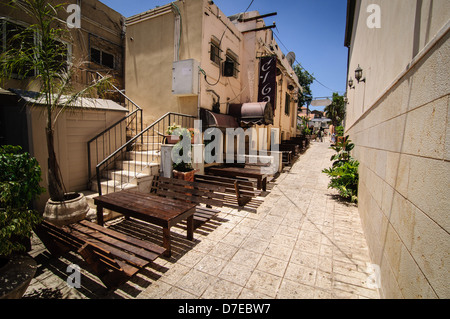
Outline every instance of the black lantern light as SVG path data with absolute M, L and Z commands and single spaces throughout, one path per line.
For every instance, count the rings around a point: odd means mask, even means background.
M 358 83 L 363 82 L 365 82 L 366 81 L 365 76 L 363 79 L 363 71 L 358 63 L 358 66 L 356 70 L 355 71 L 355 77 L 358 82 Z
M 354 89 L 355 88 L 353 84 L 354 84 L 354 82 L 351 76 L 348 82 L 349 87 L 350 89 Z

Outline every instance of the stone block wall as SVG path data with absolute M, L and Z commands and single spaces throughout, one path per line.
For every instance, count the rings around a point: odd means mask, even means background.
M 405 73 L 359 118 L 347 128 L 347 133 L 356 145 L 354 156 L 361 162 L 360 173 L 359 208 L 373 263 L 378 264 L 381 268 L 381 291 L 384 298 L 450 298 L 450 292 L 450 195 L 450 123 L 450 95 L 450 54 L 449 31 Z

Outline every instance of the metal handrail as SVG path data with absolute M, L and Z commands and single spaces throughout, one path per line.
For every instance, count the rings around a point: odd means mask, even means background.
M 102 171 L 102 167 L 106 165 L 107 166 L 108 162 L 112 161 L 110 164 L 114 163 L 115 158 L 125 150 L 127 150 L 131 148 L 140 137 L 143 141 L 144 134 L 158 126 L 158 130 L 152 132 L 157 133 L 159 137 L 159 135 L 163 134 L 159 132 L 159 124 L 167 119 L 170 126 L 170 121 L 172 116 L 186 118 L 191 119 L 195 119 L 195 116 L 178 113 L 172 112 L 168 112 L 157 120 L 152 124 L 138 134 L 132 138 L 119 148 L 101 162 L 96 166 L 96 171 L 98 190 L 100 196 L 102 195 L 101 182 L 102 174 L 101 176 Z M 148 152 L 147 154 L 147 163 L 148 161 Z M 152 158 L 156 155 L 152 154 Z M 136 175 L 138 173 L 135 171 Z
M 136 103 L 127 96 L 119 89 L 114 85 L 115 84 L 110 83 L 111 86 L 127 100 L 135 107 L 140 110 L 142 110 Z M 95 73 L 102 78 L 104 78 L 103 75 L 98 72 Z
M 99 139 L 103 136 L 109 132 L 110 132 L 120 125 L 128 120 L 139 112 L 140 112 L 141 124 L 142 128 L 143 110 L 139 108 L 134 111 L 125 117 L 121 119 L 104 130 L 87 142 L 88 160 L 88 179 L 90 183 L 92 176 L 91 172 L 92 168 L 91 149 L 91 144 L 95 141 Z
M 122 122 L 133 116 L 136 113 L 143 110 L 139 109 L 137 109 L 125 117 L 121 119 L 115 123 L 110 126 L 87 142 L 88 144 L 92 143 L 92 142 L 100 137 L 108 131 L 112 129 L 118 125 Z

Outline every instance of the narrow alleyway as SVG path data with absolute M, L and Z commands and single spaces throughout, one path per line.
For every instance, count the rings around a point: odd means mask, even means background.
M 379 298 L 379 292 L 370 285 L 371 273 L 368 269 L 370 260 L 356 205 L 340 201 L 333 190 L 327 189 L 328 177 L 320 172 L 331 165 L 330 158 L 333 153 L 328 143 L 314 142 L 289 171 L 282 173 L 271 186 L 256 212 L 227 208 L 218 217 L 196 231 L 193 242 L 185 241 L 185 231 L 181 228 L 173 228 L 175 238 L 179 242 L 171 259 L 160 258 L 150 267 L 114 292 L 106 293 L 96 277 L 82 269 L 82 285 L 80 289 L 69 288 L 66 283 L 66 267 L 71 263 L 83 261 L 74 259 L 45 260 L 41 244 L 37 245 L 34 252 L 43 263 L 25 296 L 31 298 L 41 297 L 45 293 L 56 294 L 61 298 L 162 298 L 251 299 L 267 298 L 272 299 L 318 299 Z M 56 264 L 61 268 L 56 271 Z

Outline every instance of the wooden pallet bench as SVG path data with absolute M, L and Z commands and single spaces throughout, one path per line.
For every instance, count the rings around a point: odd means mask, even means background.
M 299 145 L 295 144 L 290 144 L 286 142 L 279 145 L 279 150 L 283 152 L 284 151 L 288 151 L 292 153 L 292 156 L 297 156 L 299 153 L 300 155 L 300 149 Z
M 125 282 L 139 271 L 147 266 L 166 251 L 164 248 L 152 243 L 140 240 L 84 220 L 77 223 L 60 227 L 44 221 L 38 226 L 35 232 L 52 255 L 58 257 L 69 251 L 74 251 L 81 255 L 93 271 L 106 286 L 110 289 L 116 288 L 121 284 Z
M 289 140 L 291 141 L 287 141 L 287 144 L 294 144 L 298 145 L 300 149 L 300 153 L 304 153 L 304 152 L 309 145 L 309 141 L 307 138 L 303 137 L 294 137 Z
M 94 203 L 97 207 L 97 224 L 103 225 L 103 209 L 109 209 L 123 215 L 127 218 L 135 218 L 157 226 L 162 227 L 163 235 L 163 246 L 166 250 L 164 256 L 171 257 L 171 227 L 175 226 L 179 223 L 186 220 L 187 224 L 187 239 L 192 241 L 194 233 L 193 222 L 193 216 L 195 212 L 196 204 L 172 198 L 164 198 L 155 194 L 127 190 L 116 192 L 93 198 Z
M 239 167 L 211 167 L 207 169 L 207 174 L 210 175 L 225 177 L 234 178 L 252 178 L 257 180 L 257 189 L 259 190 L 266 191 L 267 182 L 268 174 L 262 173 L 262 169 L 255 168 Z
M 219 176 L 211 175 L 205 175 L 195 174 L 195 181 L 204 183 L 213 186 L 217 186 L 224 187 L 224 193 L 231 197 L 233 201 L 237 202 L 237 206 L 244 206 L 261 193 L 257 190 L 254 182 L 245 179 L 235 178 L 231 178 Z M 224 206 L 230 206 L 225 203 Z
M 223 207 L 225 196 L 222 194 L 226 191 L 224 186 L 198 182 L 193 182 L 172 178 L 167 178 L 160 176 L 154 176 L 151 191 L 159 196 L 175 199 L 197 204 L 194 216 L 194 230 L 206 222 L 219 213 L 220 211 L 211 207 Z M 206 206 L 201 206 L 200 204 L 204 204 Z

